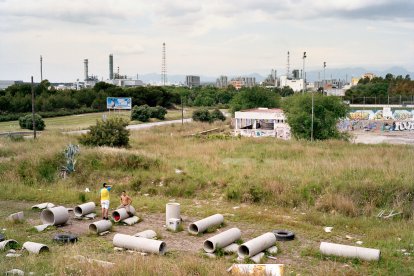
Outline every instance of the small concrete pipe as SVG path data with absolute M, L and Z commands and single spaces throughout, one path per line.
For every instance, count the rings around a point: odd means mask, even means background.
M 15 240 L 11 239 L 7 240 L 5 240 L 1 242 L 0 243 L 0 250 L 6 250 L 8 245 L 13 246 L 18 244 L 19 243 Z
M 23 249 L 25 249 L 29 252 L 31 253 L 38 254 L 49 250 L 48 246 L 43 244 L 32 242 L 25 242 L 23 245 Z
M 194 234 L 194 235 L 205 232 L 209 227 L 217 226 L 223 223 L 224 219 L 223 215 L 219 214 L 215 214 L 215 215 L 210 216 L 201 220 L 192 223 L 188 226 L 188 230 L 190 234 Z
M 101 220 L 90 224 L 89 227 L 89 231 L 94 233 L 99 234 L 106 231 L 110 230 L 112 226 L 112 224 L 110 220 Z
M 157 235 L 155 231 L 151 230 L 144 230 L 146 231 L 139 232 L 134 235 L 136 237 L 140 237 L 149 239 L 153 239 L 153 238 L 157 237 Z
M 126 249 L 135 250 L 140 252 L 151 253 L 162 255 L 164 255 L 166 251 L 166 243 L 162 241 L 154 240 L 140 237 L 136 237 L 123 234 L 116 234 L 113 239 L 113 243 L 115 247 L 125 248 Z
M 241 237 L 241 231 L 237 228 L 232 228 L 212 237 L 204 241 L 203 247 L 206 252 L 208 253 L 212 253 L 216 251 L 218 249 L 223 248 L 227 246 L 240 239 Z
M 61 225 L 65 224 L 68 221 L 69 217 L 68 209 L 62 206 L 59 206 L 51 208 L 42 210 L 40 217 L 43 224 L 57 225 Z
M 320 252 L 325 255 L 332 255 L 342 257 L 356 258 L 368 261 L 378 261 L 380 258 L 380 250 L 376 249 L 367 248 L 338 244 L 325 242 L 321 242 L 320 247 Z
M 115 222 L 118 222 L 130 217 L 130 214 L 129 215 L 125 208 L 121 208 L 112 212 L 112 216 Z M 130 206 L 130 212 L 133 215 L 135 215 L 135 211 L 134 207 Z
M 270 247 L 275 245 L 276 241 L 276 237 L 275 236 L 272 232 L 269 232 L 264 234 L 246 242 L 241 245 L 240 246 L 238 250 L 238 254 L 240 258 L 250 257 L 254 256 Z
M 79 205 L 74 208 L 74 214 L 79 217 L 81 216 L 85 216 L 86 215 L 94 212 L 96 207 L 95 203 L 93 202 L 89 202 L 84 204 Z
M 180 219 L 181 221 L 180 208 L 180 204 L 178 203 L 167 203 L 166 206 L 166 221 L 165 225 L 169 226 L 168 225 L 169 221 L 171 218 Z

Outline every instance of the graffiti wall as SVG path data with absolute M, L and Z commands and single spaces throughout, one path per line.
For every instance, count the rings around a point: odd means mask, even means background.
M 388 107 L 384 107 L 383 109 L 361 110 L 351 110 L 346 119 L 342 120 L 338 123 L 338 129 L 341 131 L 352 131 L 356 130 L 375 131 L 414 131 L 414 109 L 392 109 Z

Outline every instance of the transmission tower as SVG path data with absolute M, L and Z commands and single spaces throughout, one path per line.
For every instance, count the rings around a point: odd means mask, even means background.
M 167 76 L 166 59 L 166 49 L 165 42 L 163 43 L 162 54 L 162 64 L 161 81 L 161 82 L 164 87 L 167 83 Z

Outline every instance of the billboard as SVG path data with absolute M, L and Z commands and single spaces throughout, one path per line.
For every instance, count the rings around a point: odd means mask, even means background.
M 107 97 L 107 109 L 129 110 L 132 109 L 132 99 L 130 98 L 112 97 Z

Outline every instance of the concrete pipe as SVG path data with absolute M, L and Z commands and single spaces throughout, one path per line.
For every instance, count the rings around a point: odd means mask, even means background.
M 166 251 L 166 243 L 162 241 L 155 240 L 138 237 L 131 236 L 123 234 L 116 234 L 113 239 L 113 243 L 115 247 L 125 248 L 126 249 L 135 250 L 140 252 L 151 253 L 162 255 L 164 255 Z
M 74 208 L 74 214 L 79 217 L 82 216 L 84 216 L 94 212 L 96 207 L 95 203 L 93 202 L 89 202 L 84 204 L 79 205 Z
M 139 218 L 137 216 L 133 216 L 133 217 L 128 218 L 121 221 L 123 223 L 127 225 L 131 226 L 139 222 Z
M 240 239 L 241 237 L 241 231 L 237 228 L 232 228 L 212 237 L 204 241 L 203 247 L 206 252 L 208 253 L 212 253 L 216 251 L 218 249 L 223 248 L 227 246 Z
M 208 229 L 209 227 L 218 226 L 224 222 L 224 216 L 220 214 L 216 214 L 198 221 L 192 223 L 188 226 L 188 230 L 190 234 L 194 234 L 195 235 L 201 233 L 202 233 Z
M 169 226 L 168 225 L 169 221 L 171 218 L 180 219 L 181 221 L 180 210 L 180 204 L 178 203 L 167 203 L 166 206 L 166 221 L 165 225 Z
M 146 230 L 135 234 L 134 236 L 136 237 L 140 237 L 149 239 L 153 239 L 157 237 L 157 235 L 155 231 L 151 230 Z
M 22 222 L 24 219 L 24 213 L 25 212 L 21 211 L 20 212 L 12 214 L 8 217 L 9 220 L 15 222 Z
M 49 250 L 48 246 L 43 244 L 32 242 L 25 242 L 23 245 L 23 249 L 25 249 L 29 252 L 31 253 L 38 254 L 44 252 L 49 251 Z
M 101 220 L 90 224 L 89 227 L 89 231 L 94 233 L 99 234 L 103 232 L 111 230 L 112 224 L 110 220 Z
M 1 242 L 0 243 L 0 250 L 5 250 L 9 248 L 7 247 L 12 247 L 17 245 L 19 243 L 15 240 L 11 239 L 7 240 L 5 240 Z
M 65 224 L 68 220 L 69 218 L 69 214 L 66 207 L 61 206 L 51 208 L 42 210 L 40 217 L 41 221 L 45 224 L 54 225 L 61 225 Z
M 112 216 L 115 222 L 118 222 L 130 217 L 132 216 L 129 214 L 128 213 L 125 208 L 121 208 L 112 212 Z M 135 211 L 134 207 L 130 206 L 130 212 L 133 215 L 135 215 Z
M 380 258 L 380 250 L 376 249 L 367 248 L 338 244 L 325 242 L 321 242 L 320 247 L 320 252 L 325 255 L 332 255 L 342 257 L 356 258 L 368 261 L 378 261 Z
M 240 258 L 250 257 L 254 256 L 270 247 L 275 245 L 276 239 L 275 235 L 271 232 L 269 232 L 248 241 L 240 246 L 238 250 L 238 254 Z

